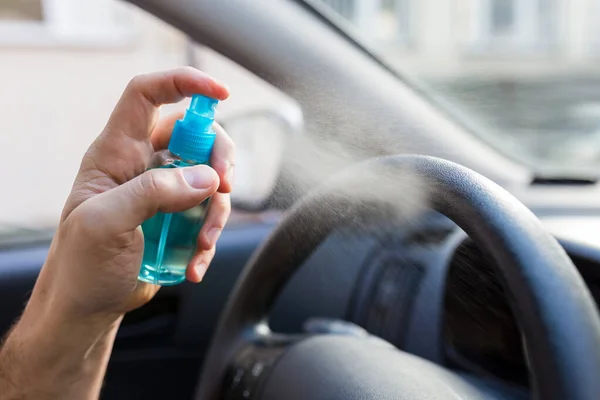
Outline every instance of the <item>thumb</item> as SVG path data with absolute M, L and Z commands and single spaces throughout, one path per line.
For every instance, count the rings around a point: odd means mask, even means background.
M 86 202 L 91 207 L 96 210 L 97 214 L 98 229 L 102 229 L 104 232 L 117 234 L 130 231 L 138 227 L 143 222 L 160 211 L 166 213 L 183 211 L 191 208 L 199 204 L 213 194 L 219 186 L 219 179 L 217 174 L 211 167 L 204 165 L 182 168 L 152 169 L 117 187 L 93 197 Z

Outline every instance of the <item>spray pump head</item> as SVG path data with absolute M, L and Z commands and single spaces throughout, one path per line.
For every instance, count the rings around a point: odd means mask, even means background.
M 212 128 L 214 120 L 215 110 L 219 101 L 202 95 L 193 95 L 189 108 L 186 111 L 183 119 L 177 120 L 174 126 L 168 149 L 172 153 L 185 161 L 192 161 L 195 163 L 208 163 L 216 135 Z

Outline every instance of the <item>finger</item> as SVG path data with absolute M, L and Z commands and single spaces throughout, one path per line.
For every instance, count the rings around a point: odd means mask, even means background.
M 216 243 L 227 221 L 231 211 L 230 195 L 225 193 L 215 193 L 211 198 L 208 212 L 202 229 L 198 237 L 197 250 L 187 267 L 186 274 L 187 279 L 196 283 L 201 281 L 215 253 Z
M 212 125 L 216 135 L 215 143 L 212 152 L 210 164 L 215 170 L 219 176 L 220 180 L 220 185 L 218 191 L 222 193 L 230 193 L 233 185 L 233 180 L 235 156 L 235 146 L 233 141 L 221 126 L 217 123 Z
M 202 228 L 198 237 L 197 247 L 199 251 L 213 248 L 221 234 L 226 224 L 231 212 L 231 208 L 230 195 L 227 193 L 215 193 L 211 198 L 206 217 Z
M 154 127 L 158 113 L 158 109 L 161 105 L 178 102 L 185 97 L 189 97 L 195 94 L 200 94 L 223 101 L 228 95 L 228 90 L 224 85 L 208 75 L 192 67 L 183 67 L 167 71 L 136 76 L 130 82 L 123 93 L 108 122 L 106 130 L 107 134 L 123 134 L 138 140 L 147 140 Z
M 184 115 L 184 110 L 173 113 L 165 116 L 159 119 L 151 134 L 150 139 L 152 146 L 155 151 L 162 150 L 167 148 L 170 140 L 172 131 L 177 120 L 182 119 Z
M 93 213 L 98 220 L 98 229 L 103 232 L 117 234 L 132 231 L 146 220 L 154 215 L 159 211 L 167 213 L 183 211 L 196 206 L 215 193 L 219 183 L 218 177 L 213 169 L 204 165 L 190 167 L 170 169 L 153 169 L 146 172 L 120 186 L 93 197 L 83 204 L 87 207 L 94 207 Z
M 198 253 L 194 256 L 188 265 L 186 271 L 186 278 L 191 282 L 196 283 L 201 282 L 208 268 L 214 257 L 216 251 L 216 247 L 212 247 L 211 249 L 205 250 Z

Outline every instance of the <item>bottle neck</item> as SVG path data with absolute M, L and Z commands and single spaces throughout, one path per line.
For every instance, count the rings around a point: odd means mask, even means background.
M 178 120 L 175 124 L 168 147 L 170 151 L 181 159 L 196 164 L 207 164 L 210 158 L 216 135 L 213 130 L 209 128 L 206 132 L 199 130 L 190 129 L 182 120 Z
M 172 157 L 175 163 L 179 164 L 181 164 L 177 166 L 182 166 L 205 165 L 209 165 L 210 160 L 205 158 L 203 159 L 194 159 L 184 158 L 177 154 L 170 151 L 169 152 L 169 153 Z M 181 165 L 184 164 L 186 165 Z

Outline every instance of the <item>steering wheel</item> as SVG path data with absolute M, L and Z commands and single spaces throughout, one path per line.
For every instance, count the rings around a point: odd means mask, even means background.
M 303 198 L 295 205 L 249 262 L 239 278 L 222 315 L 206 358 L 195 398 L 201 400 L 222 398 L 285 399 L 469 399 L 494 398 L 494 391 L 490 385 L 359 335 L 284 335 L 273 333 L 268 328 L 267 315 L 277 296 L 292 275 L 332 230 L 350 222 L 355 224 L 381 217 L 389 217 L 395 201 L 378 202 L 378 196 L 353 195 L 353 191 L 372 193 L 397 182 L 407 175 L 414 176 L 428 195 L 428 206 L 445 215 L 463 229 L 487 256 L 494 260 L 510 304 L 524 336 L 530 368 L 532 391 L 536 399 L 600 399 L 600 319 L 593 300 L 583 280 L 563 249 L 526 207 L 502 188 L 469 169 L 445 160 L 422 156 L 391 156 L 372 160 L 344 172 L 325 185 Z M 370 177 L 371 185 L 365 185 L 365 177 Z

